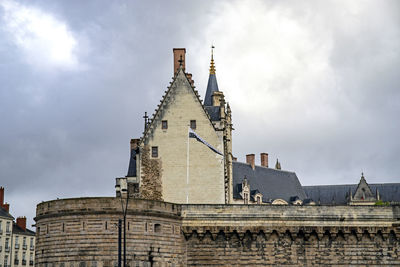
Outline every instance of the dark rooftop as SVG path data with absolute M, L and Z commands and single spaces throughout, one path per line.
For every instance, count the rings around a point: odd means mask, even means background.
M 1 207 L 0 208 L 0 217 L 14 219 L 14 217 L 9 214 L 6 210 Z
M 208 114 L 210 115 L 211 121 L 219 121 L 221 120 L 220 113 L 220 106 L 206 106 L 204 107 Z
M 302 200 L 306 198 L 306 195 L 295 173 L 291 172 L 258 166 L 253 170 L 250 164 L 238 162 L 233 162 L 233 197 L 236 199 L 241 199 L 240 192 L 241 185 L 245 176 L 250 186 L 250 190 L 258 190 L 263 196 L 263 202 L 269 202 L 275 199 L 282 199 L 290 203 L 290 198 L 297 196 Z
M 25 231 L 16 224 L 14 222 L 13 227 L 13 234 L 19 234 L 24 235 L 35 236 L 35 232 L 31 230 L 27 229 Z
M 328 205 L 330 204 L 343 205 L 347 204 L 348 200 L 349 191 L 351 190 L 353 196 L 357 188 L 357 184 L 348 184 L 346 185 L 325 185 L 307 186 L 303 186 L 304 191 L 306 192 L 307 196 L 317 203 Z M 376 192 L 377 188 L 378 190 L 382 201 L 396 202 L 400 202 L 400 183 L 389 183 L 385 184 L 369 184 L 370 189 L 375 196 Z

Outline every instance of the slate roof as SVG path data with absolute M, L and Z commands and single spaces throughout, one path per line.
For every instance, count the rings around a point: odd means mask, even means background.
M 243 180 L 244 180 L 245 175 L 250 186 L 250 190 L 258 190 L 263 196 L 263 202 L 269 202 L 275 199 L 283 199 L 288 202 L 291 197 L 297 196 L 302 200 L 306 198 L 306 195 L 295 173 L 291 172 L 273 169 L 260 166 L 255 166 L 254 171 L 249 163 L 233 162 L 233 197 L 236 199 L 241 199 L 240 194 Z
M 15 218 L 6 211 L 6 210 L 1 207 L 0 208 L 0 217 L 12 219 L 13 219 Z
M 205 97 L 204 102 L 204 106 L 211 106 L 213 105 L 212 100 L 212 94 L 217 91 L 219 91 L 217 82 L 216 75 L 214 74 L 210 74 L 209 76 L 207 88 Z
M 137 176 L 136 161 L 136 157 L 137 151 L 133 149 L 132 148 L 131 153 L 130 160 L 128 170 L 127 176 L 125 177 L 135 177 Z
M 204 107 L 207 112 L 209 115 L 212 121 L 219 121 L 221 120 L 220 113 L 220 106 L 206 106 Z
M 320 202 L 320 204 L 325 205 L 333 204 L 340 205 L 344 205 L 348 202 L 347 198 L 350 190 L 354 196 L 354 194 L 357 188 L 358 184 L 349 184 L 345 185 L 327 185 L 307 186 L 303 186 L 303 188 L 309 198 L 313 199 L 316 203 Z M 376 194 L 376 189 L 378 189 L 382 201 L 396 202 L 400 202 L 400 183 L 387 183 L 385 184 L 369 184 L 371 190 L 374 195 Z
M 13 234 L 27 235 L 31 236 L 35 236 L 35 232 L 28 229 L 25 230 L 25 231 L 16 224 L 14 222 L 13 227 Z

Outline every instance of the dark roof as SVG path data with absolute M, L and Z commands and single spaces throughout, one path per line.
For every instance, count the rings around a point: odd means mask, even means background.
M 14 217 L 9 214 L 6 210 L 1 207 L 0 208 L 0 217 L 14 219 Z
M 136 155 L 138 151 L 137 151 L 133 149 L 132 148 L 131 153 L 130 160 L 128 170 L 127 176 L 125 177 L 135 177 L 137 176 L 136 159 Z
M 220 106 L 206 106 L 204 107 L 207 112 L 209 115 L 212 121 L 219 121 L 221 120 L 220 113 Z
M 216 75 L 214 74 L 210 74 L 209 76 L 207 88 L 205 97 L 204 102 L 204 106 L 212 106 L 213 104 L 212 98 L 212 94 L 217 91 L 219 91 L 217 82 Z
M 260 166 L 255 166 L 254 171 L 249 163 L 233 162 L 233 197 L 236 199 L 241 199 L 240 194 L 243 180 L 244 180 L 245 175 L 250 186 L 250 190 L 258 190 L 263 196 L 263 202 L 269 202 L 275 199 L 283 199 L 289 202 L 291 197 L 297 196 L 301 199 L 305 199 L 306 195 L 295 173 L 291 172 L 273 169 Z
M 313 199 L 316 203 L 325 204 L 334 204 L 341 205 L 347 204 L 349 191 L 350 189 L 353 195 L 357 188 L 357 184 L 349 184 L 345 185 L 327 185 L 307 186 L 303 186 L 303 188 L 309 198 Z M 400 183 L 388 183 L 386 184 L 369 184 L 371 190 L 374 195 L 376 194 L 376 190 L 377 188 L 382 201 L 396 202 L 400 202 Z
M 28 229 L 24 230 L 18 226 L 18 225 L 14 223 L 13 226 L 13 234 L 17 234 L 33 236 L 35 235 L 35 232 Z

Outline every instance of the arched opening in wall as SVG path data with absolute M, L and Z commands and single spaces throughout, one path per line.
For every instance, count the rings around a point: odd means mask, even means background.
M 156 233 L 160 233 L 161 231 L 161 225 L 159 224 L 154 224 L 154 232 Z

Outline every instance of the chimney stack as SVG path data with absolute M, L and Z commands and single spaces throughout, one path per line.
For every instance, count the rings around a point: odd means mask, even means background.
M 174 59 L 174 75 L 176 74 L 180 66 L 180 62 L 182 59 L 182 66 L 184 70 L 185 68 L 185 57 L 186 49 L 184 48 L 175 48 L 173 49 Z
M 21 229 L 25 231 L 26 229 L 26 217 L 18 217 L 16 221 L 16 223 Z
M 268 153 L 261 153 L 260 156 L 261 162 L 261 166 L 269 168 L 268 167 Z
M 0 187 L 0 207 L 2 207 L 4 203 L 4 187 Z
M 251 165 L 251 166 L 254 171 L 255 167 L 255 154 L 247 154 L 246 157 L 246 163 Z

